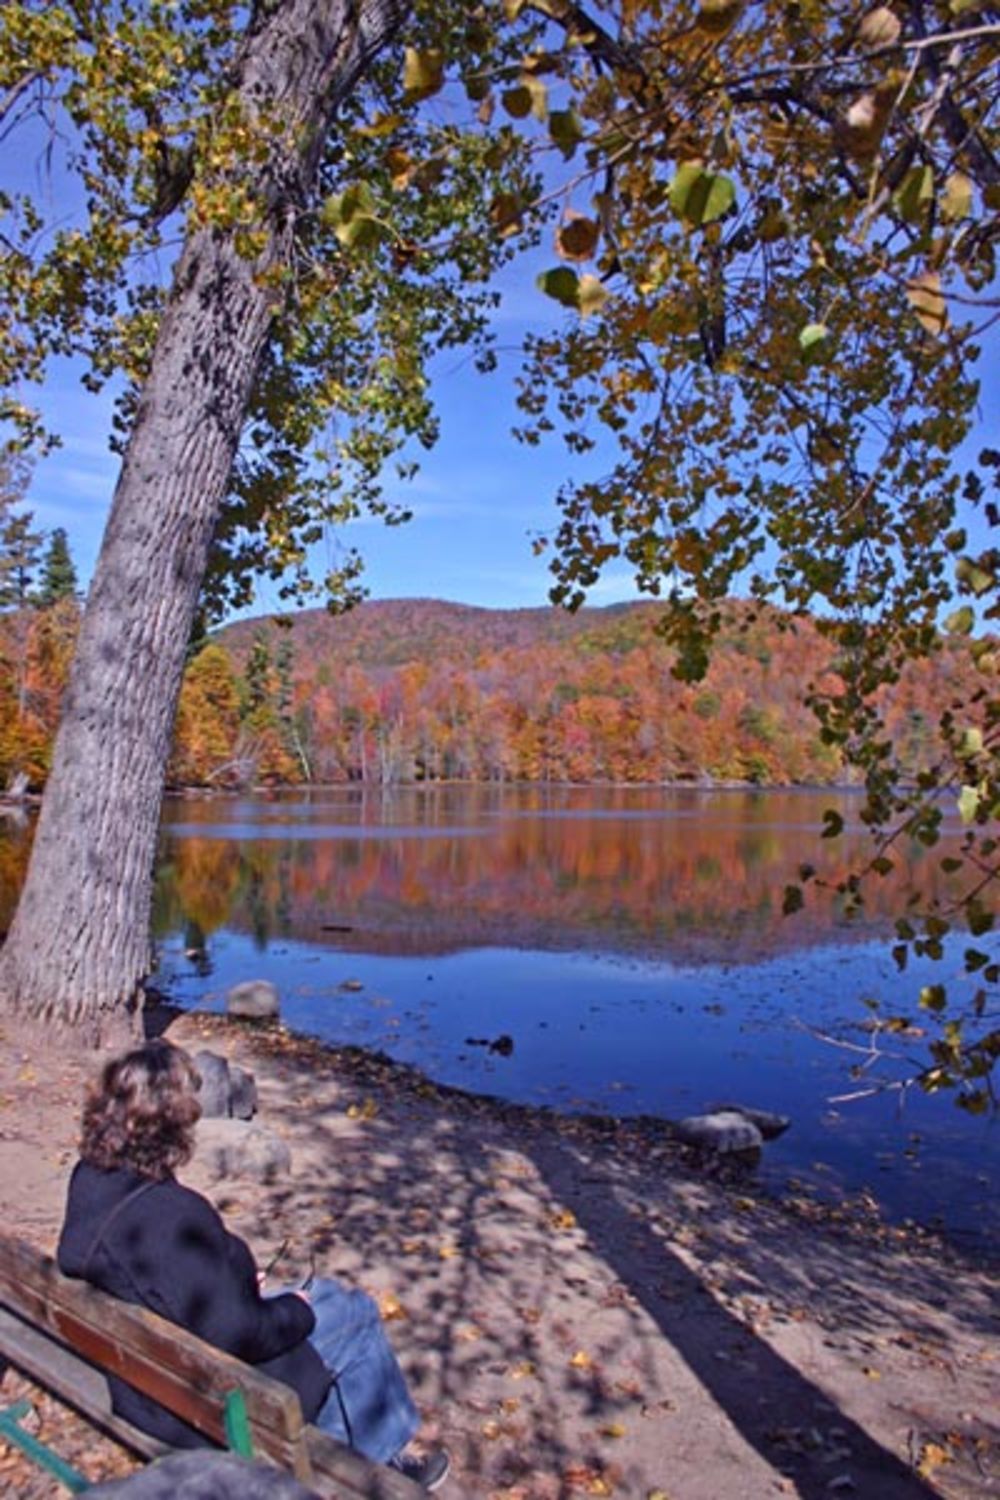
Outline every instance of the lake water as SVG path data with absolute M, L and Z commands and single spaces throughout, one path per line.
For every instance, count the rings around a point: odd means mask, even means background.
M 961 988 L 959 952 L 899 976 L 888 952 L 889 919 L 913 874 L 943 892 L 939 848 L 908 850 L 909 864 L 875 887 L 863 920 L 846 921 L 834 895 L 817 893 L 795 918 L 781 916 L 783 889 L 807 860 L 832 882 L 865 847 L 850 793 L 452 787 L 364 792 L 346 789 L 268 798 L 175 801 L 165 812 L 156 916 L 163 986 L 180 1004 L 221 1008 L 229 984 L 255 976 L 278 985 L 287 1024 L 330 1040 L 379 1048 L 448 1084 L 560 1109 L 676 1117 L 731 1100 L 791 1114 L 792 1130 L 766 1150 L 763 1173 L 774 1184 L 792 1177 L 827 1196 L 873 1194 L 890 1217 L 942 1222 L 957 1236 L 993 1237 L 1000 1226 L 1000 1121 L 966 1115 L 948 1094 L 928 1097 L 916 1088 L 847 1100 L 871 1079 L 902 1080 L 919 1067 L 934 1024 L 915 1005 L 919 984 L 944 980 Z M 924 1036 L 884 1039 L 885 1058 L 871 1064 L 868 999 L 886 1014 L 907 1015 Z M 819 841 L 823 811 L 834 805 L 855 828 L 846 840 Z
M 905 1080 L 924 1062 L 935 1024 L 916 1007 L 919 984 L 944 980 L 961 994 L 961 938 L 943 962 L 896 973 L 887 939 L 906 884 L 914 876 L 943 895 L 942 849 L 910 848 L 900 869 L 874 887 L 863 920 L 846 920 L 832 892 L 812 891 L 805 912 L 782 917 L 783 889 L 806 860 L 831 884 L 865 848 L 854 795 L 834 792 L 444 787 L 393 791 L 338 789 L 264 797 L 173 800 L 165 808 L 154 921 L 161 956 L 157 983 L 180 1005 L 221 1009 L 230 984 L 259 976 L 277 984 L 287 1024 L 326 1039 L 381 1049 L 443 1083 L 560 1109 L 677 1117 L 731 1100 L 791 1115 L 792 1129 L 766 1149 L 761 1174 L 774 1186 L 792 1179 L 827 1197 L 873 1195 L 888 1217 L 941 1222 L 955 1237 L 997 1242 L 1000 1214 L 1000 1119 L 968 1116 L 948 1093 L 929 1097 L 916 1088 L 845 1100 L 872 1080 Z M 884 1039 L 885 1058 L 871 1063 L 868 1000 L 885 1015 L 908 1015 L 924 1036 Z M 0 904 L 14 900 L 13 835 L 0 845 Z M 833 806 L 854 830 L 844 840 L 819 840 L 823 811 Z

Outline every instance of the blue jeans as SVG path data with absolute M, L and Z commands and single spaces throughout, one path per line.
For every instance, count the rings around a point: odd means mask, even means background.
M 383 1325 L 377 1305 L 365 1292 L 345 1287 L 333 1279 L 316 1278 L 308 1292 L 317 1323 L 309 1339 L 336 1380 L 314 1421 L 315 1425 L 376 1462 L 387 1462 L 403 1449 L 419 1427 L 419 1417 Z

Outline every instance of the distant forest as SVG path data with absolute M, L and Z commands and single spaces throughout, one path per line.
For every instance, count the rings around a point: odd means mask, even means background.
M 811 685 L 833 686 L 837 672 L 830 645 L 812 620 L 737 604 L 730 606 L 709 672 L 699 685 L 682 684 L 670 673 L 674 654 L 655 632 L 662 610 L 651 602 L 582 610 L 574 616 L 555 609 L 487 610 L 427 600 L 369 602 L 340 618 L 316 610 L 296 616 L 292 628 L 268 620 L 240 622 L 225 629 L 191 661 L 183 689 L 170 777 L 176 785 L 319 782 L 557 782 L 831 784 L 847 780 L 838 750 L 821 741 L 817 721 L 803 700 Z M 900 767 L 914 775 L 936 755 L 935 728 L 941 707 L 964 686 L 968 647 L 943 641 L 941 650 L 895 685 L 882 704 Z
M 367 602 L 341 618 L 310 610 L 284 626 L 270 618 L 227 626 L 192 655 L 183 684 L 169 778 L 171 785 L 228 788 L 264 783 L 547 782 L 833 784 L 848 780 L 837 748 L 824 744 L 804 698 L 810 686 L 836 683 L 836 660 L 814 620 L 731 604 L 707 677 L 697 685 L 682 684 L 671 675 L 672 651 L 656 634 L 659 606 L 640 602 L 568 614 L 556 609 L 488 610 L 428 600 Z M 5 785 L 20 774 L 37 790 L 45 781 L 80 608 L 69 589 L 56 599 L 20 600 L 0 616 L 0 777 Z M 941 708 L 963 688 L 968 659 L 966 645 L 946 642 L 930 661 L 909 669 L 881 704 L 898 762 L 907 774 L 917 774 L 936 754 L 935 727 Z
M 731 604 L 709 672 L 699 685 L 682 684 L 671 675 L 672 651 L 655 633 L 660 607 L 642 602 L 568 614 L 556 609 L 488 610 L 428 600 L 367 602 L 343 617 L 308 610 L 284 626 L 272 619 L 239 622 L 224 629 L 193 654 L 183 683 L 169 781 L 171 785 L 228 788 L 264 783 L 547 782 L 834 784 L 848 780 L 838 750 L 822 742 L 816 720 L 803 701 L 810 686 L 834 684 L 837 663 L 814 620 Z M 21 773 L 35 789 L 44 785 L 80 607 L 68 590 L 58 600 L 24 602 L 0 615 L 0 777 L 5 785 Z M 928 663 L 911 667 L 881 704 L 898 764 L 913 775 L 936 756 L 935 727 L 941 708 L 966 685 L 967 646 L 946 641 Z

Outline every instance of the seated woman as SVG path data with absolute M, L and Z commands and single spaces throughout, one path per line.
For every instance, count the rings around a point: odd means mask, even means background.
M 246 1242 L 227 1231 L 218 1213 L 204 1197 L 178 1183 L 173 1172 L 190 1159 L 199 1112 L 199 1075 L 185 1052 L 163 1040 L 146 1044 L 106 1064 L 84 1107 L 80 1160 L 72 1173 L 57 1257 L 61 1270 L 127 1302 L 142 1305 L 291 1386 L 299 1396 L 305 1418 L 372 1459 L 392 1464 L 429 1490 L 438 1488 L 450 1466 L 443 1450 L 418 1458 L 404 1451 L 417 1428 L 419 1418 L 371 1297 L 331 1280 L 316 1280 L 310 1288 L 263 1296 L 261 1276 Z M 115 1376 L 109 1376 L 114 1410 L 146 1432 L 177 1448 L 206 1445 L 206 1438 Z

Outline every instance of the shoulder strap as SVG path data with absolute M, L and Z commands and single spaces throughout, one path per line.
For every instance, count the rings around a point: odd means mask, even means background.
M 124 1209 L 157 1184 L 158 1179 L 149 1178 L 145 1180 L 126 1194 L 109 1212 L 101 1222 L 93 1238 L 83 1262 L 82 1275 L 86 1278 L 92 1258 L 107 1231 Z

